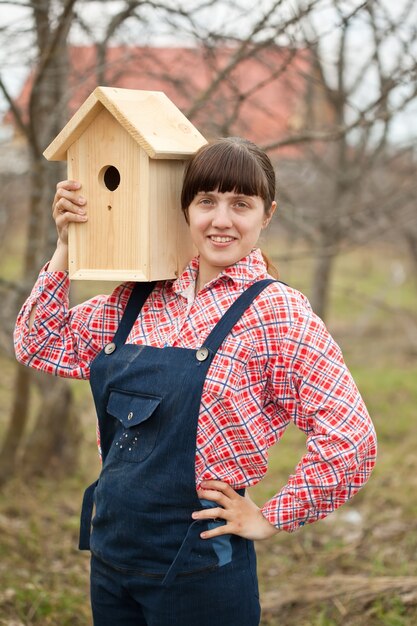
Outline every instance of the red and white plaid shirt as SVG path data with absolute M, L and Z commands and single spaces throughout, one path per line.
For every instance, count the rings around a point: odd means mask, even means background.
M 204 479 L 220 479 L 237 488 L 255 485 L 267 471 L 268 449 L 280 439 L 291 420 L 307 435 L 307 451 L 286 484 L 262 509 L 264 516 L 280 529 L 291 531 L 326 516 L 355 494 L 367 480 L 375 463 L 376 439 L 372 423 L 356 386 L 344 362 L 339 348 L 320 319 L 314 314 L 305 296 L 284 284 L 276 282 L 267 287 L 243 315 L 222 344 L 211 365 L 204 385 L 199 416 L 196 451 L 196 485 Z M 88 379 L 90 364 L 101 349 L 113 338 L 132 289 L 132 284 L 121 285 L 109 296 L 103 294 L 69 310 L 68 304 L 69 284 L 67 273 L 43 270 L 19 315 L 15 331 L 15 347 L 18 360 L 28 366 L 59 376 Z M 127 342 L 161 347 L 170 346 L 193 349 L 200 347 L 214 326 L 237 297 L 253 282 L 268 277 L 260 251 L 256 250 L 235 265 L 225 270 L 194 296 L 196 278 L 198 273 L 198 258 L 194 259 L 177 280 L 158 283 L 135 322 Z M 28 327 L 29 314 L 35 302 L 38 306 L 31 333 Z

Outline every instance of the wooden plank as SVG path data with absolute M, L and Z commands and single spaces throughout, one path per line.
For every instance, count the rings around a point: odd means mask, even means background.
M 70 277 L 74 278 L 78 276 L 81 269 L 119 272 L 123 270 L 127 272 L 126 276 L 132 272 L 139 272 L 147 276 L 149 271 L 149 231 L 147 210 L 148 166 L 148 158 L 108 111 L 104 108 L 83 135 L 68 151 L 68 176 L 82 183 L 82 192 L 87 199 L 88 223 L 71 225 L 69 235 L 69 257 Z M 120 186 L 111 192 L 103 182 L 103 173 L 108 166 L 116 167 L 120 174 Z
M 99 87 L 94 91 L 95 95 L 146 152 L 152 159 L 187 158 L 208 142 L 163 92 L 135 90 L 106 87 Z
M 49 160 L 65 160 L 67 156 L 67 151 L 83 134 L 103 108 L 107 109 L 118 122 L 131 136 L 138 145 L 152 158 L 176 159 L 188 158 L 197 151 L 199 147 L 207 143 L 205 139 L 163 92 L 140 90 L 122 89 L 110 87 L 97 87 L 70 120 L 54 140 L 45 150 L 43 154 Z
M 183 174 L 185 161 L 157 160 L 149 160 L 149 180 L 150 188 L 149 199 L 150 221 L 150 262 L 152 279 L 156 280 L 160 278 L 172 278 L 180 274 L 193 255 L 194 251 L 189 229 L 182 212 L 180 202 Z
M 78 110 L 67 124 L 45 150 L 43 154 L 47 160 L 56 161 L 63 161 L 67 159 L 67 152 L 70 147 L 84 132 L 103 108 L 103 104 L 99 102 L 94 92 L 93 92 Z
M 99 269 L 92 270 L 87 268 L 80 268 L 74 272 L 70 277 L 73 280 L 111 281 L 119 283 L 132 281 L 133 282 L 148 282 L 149 280 L 147 276 L 139 271 Z

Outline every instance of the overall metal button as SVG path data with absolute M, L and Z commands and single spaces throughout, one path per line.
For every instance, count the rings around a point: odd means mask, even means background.
M 111 342 L 104 347 L 104 351 L 106 355 L 109 355 L 113 353 L 116 349 L 116 344 L 112 342 Z
M 203 346 L 196 351 L 196 357 L 199 362 L 206 360 L 209 354 L 209 351 L 207 347 Z
M 127 417 L 128 420 L 130 421 L 133 417 L 133 412 L 129 412 L 128 416 Z

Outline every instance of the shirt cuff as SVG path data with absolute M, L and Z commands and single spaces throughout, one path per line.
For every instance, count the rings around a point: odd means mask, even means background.
M 59 271 L 49 272 L 48 268 L 49 263 L 43 267 L 33 288 L 30 295 L 24 304 L 18 316 L 16 325 L 15 334 L 22 333 L 22 340 L 27 341 L 30 336 L 39 334 L 38 323 L 45 317 L 50 318 L 50 312 L 56 314 L 59 309 L 64 313 L 68 310 L 69 302 L 69 293 L 70 283 L 67 271 Z M 36 311 L 31 330 L 29 330 L 29 320 L 32 309 L 36 304 Z M 54 326 L 54 320 L 50 320 L 51 326 Z M 45 311 L 48 312 L 46 316 Z
M 306 504 L 299 501 L 290 493 L 283 490 L 266 503 L 261 509 L 261 511 L 265 518 L 278 529 L 288 532 L 293 532 L 305 525 L 313 522 L 323 516 L 315 514 Z
M 41 270 L 27 302 L 33 305 L 41 295 L 45 296 L 51 300 L 59 298 L 66 300 L 68 299 L 70 284 L 69 275 L 68 271 L 48 271 L 49 261 Z

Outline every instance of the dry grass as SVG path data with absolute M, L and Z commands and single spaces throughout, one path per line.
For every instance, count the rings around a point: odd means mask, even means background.
M 392 255 L 366 252 L 366 260 L 358 254 L 346 259 L 335 280 L 334 309 L 329 325 L 343 349 L 375 422 L 379 438 L 379 462 L 367 487 L 348 504 L 327 519 L 291 535 L 282 533 L 273 539 L 258 544 L 258 562 L 263 608 L 263 626 L 413 626 L 417 623 L 417 500 L 415 496 L 417 485 L 417 430 L 415 426 L 417 399 L 417 377 L 415 336 L 417 295 L 410 271 L 400 286 L 389 280 L 389 269 L 395 261 Z M 88 597 L 88 555 L 77 551 L 78 518 L 83 488 L 95 477 L 98 466 L 94 440 L 94 422 L 91 402 L 86 400 L 87 386 L 76 386 L 76 395 L 86 432 L 79 474 L 57 482 L 54 477 L 28 485 L 15 480 L 7 485 L 0 496 L 0 626 L 86 626 L 91 624 Z M 286 480 L 303 450 L 303 437 L 291 427 L 271 454 L 269 474 L 253 494 L 260 503 L 272 495 Z M 3 375 L 0 387 L 0 417 L 5 425 L 12 377 L 9 363 L 1 362 Z M 368 273 L 362 275 L 365 260 Z

